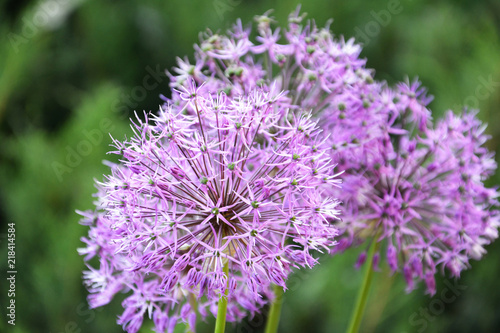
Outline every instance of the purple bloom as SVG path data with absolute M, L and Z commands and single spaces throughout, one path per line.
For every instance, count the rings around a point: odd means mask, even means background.
M 402 270 L 410 291 L 414 288 L 416 280 L 424 280 L 427 286 L 427 293 L 435 294 L 434 276 L 439 267 L 443 274 L 446 268 L 453 276 L 458 277 L 461 271 L 469 267 L 469 259 L 480 259 L 485 252 L 484 246 L 498 237 L 498 191 L 485 187 L 483 182 L 497 169 L 493 157 L 483 145 L 487 138 L 483 132 L 485 127 L 475 118 L 475 112 L 466 112 L 458 116 L 449 111 L 444 119 L 439 121 L 434 128 L 422 121 L 422 113 L 413 112 L 414 107 L 402 98 L 396 105 L 400 118 L 392 125 L 406 131 L 403 135 L 388 135 L 389 141 L 383 135 L 373 154 L 360 161 L 347 161 L 349 167 L 344 178 L 344 189 L 348 196 L 340 196 L 345 202 L 341 227 L 345 232 L 340 250 L 369 238 L 376 237 L 376 241 L 387 240 L 387 261 L 393 271 Z M 416 110 L 422 110 L 423 102 Z
M 208 310 L 215 313 L 220 296 L 228 289 L 229 299 L 228 320 L 233 321 L 260 308 L 265 300 L 273 297 L 269 287 L 272 282 L 286 289 L 286 280 L 293 267 L 310 267 L 317 263 L 312 254 L 317 251 L 331 251 L 337 231 L 331 224 L 338 214 L 338 202 L 326 193 L 333 186 L 339 185 L 318 126 L 305 114 L 291 113 L 282 94 L 253 89 L 238 97 L 229 97 L 223 92 L 212 94 L 203 86 L 199 87 L 192 81 L 176 93 L 177 99 L 164 106 L 157 115 L 147 115 L 145 120 L 138 119 L 133 126 L 134 136 L 125 142 L 114 140 L 115 152 L 123 157 L 120 165 L 111 165 L 111 173 L 98 187 L 97 215 L 84 213 L 83 224 L 90 225 L 89 237 L 83 240 L 88 246 L 79 252 L 88 259 L 98 255 L 100 262 L 99 270 L 89 266 L 85 279 L 92 294 L 89 298 L 92 306 L 105 305 L 119 290 L 133 293 L 123 303 L 125 310 L 118 322 L 129 332 L 137 332 L 145 314 L 152 318 L 158 331 L 174 327 L 177 320 L 185 321 L 194 329 L 197 313 L 203 317 Z M 227 264 L 230 274 L 223 272 Z

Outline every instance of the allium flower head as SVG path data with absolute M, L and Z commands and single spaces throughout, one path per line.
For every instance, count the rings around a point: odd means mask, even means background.
M 498 191 L 485 187 L 484 182 L 497 168 L 492 155 L 483 145 L 488 138 L 484 133 L 485 127 L 475 117 L 476 112 L 466 111 L 458 116 L 449 111 L 435 126 L 424 126 L 419 114 L 413 113 L 414 107 L 402 98 L 397 97 L 395 105 L 399 119 L 391 125 L 396 128 L 405 130 L 404 134 L 381 137 L 378 152 L 358 162 L 351 162 L 345 176 L 343 221 L 340 225 L 345 232 L 338 251 L 368 239 L 378 242 L 385 239 L 387 261 L 392 271 L 402 271 L 410 292 L 415 286 L 415 281 L 424 280 L 429 294 L 435 294 L 434 274 L 439 270 L 444 273 L 445 269 L 457 278 L 461 271 L 469 267 L 469 259 L 480 259 L 485 252 L 484 246 L 498 237 Z
M 330 30 L 330 21 L 322 28 L 316 26 L 314 22 L 304 20 L 306 14 L 300 14 L 299 8 L 289 16 L 287 29 L 273 28 L 274 21 L 269 12 L 255 18 L 258 36 L 255 41 L 250 41 L 251 27 L 244 28 L 240 20 L 227 34 L 214 34 L 209 31 L 201 35 L 200 45 L 195 45 L 195 61 L 192 66 L 187 59 L 181 60 L 171 76 L 171 86 L 176 89 L 188 86 L 192 79 L 199 84 L 206 82 L 203 88 L 209 91 L 225 91 L 229 96 L 242 94 L 256 86 L 270 92 L 285 91 L 284 102 L 293 110 L 309 110 L 313 118 L 317 119 L 319 126 L 329 135 L 325 143 L 329 146 L 328 153 L 335 162 L 342 162 L 342 170 L 347 170 L 349 161 L 359 161 L 372 152 L 377 151 L 381 136 L 388 134 L 402 134 L 401 130 L 391 126 L 397 116 L 393 109 L 393 91 L 387 88 L 385 83 L 374 81 L 373 71 L 365 68 L 366 60 L 358 58 L 362 48 L 351 39 L 346 41 L 341 37 L 336 40 Z M 408 87 L 403 83 L 400 89 L 415 89 L 419 91 L 400 95 L 408 100 L 408 104 L 413 108 L 421 107 L 416 98 L 423 93 L 417 86 Z M 420 126 L 425 126 L 429 120 L 428 110 L 424 108 L 414 112 L 420 122 Z M 234 45 L 246 45 L 236 49 Z M 175 93 L 173 99 L 181 99 Z
M 98 184 L 97 217 L 87 212 L 83 223 L 91 225 L 86 249 L 81 250 L 87 260 L 98 254 L 100 261 L 99 269 L 90 268 L 85 277 L 92 293 L 90 300 L 93 306 L 105 305 L 118 291 L 129 290 L 133 293 L 124 303 L 125 311 L 119 320 L 129 332 L 136 332 L 145 313 L 152 315 L 158 331 L 180 319 L 194 325 L 197 311 L 203 316 L 207 308 L 214 313 L 221 294 L 227 291 L 230 303 L 228 320 L 232 321 L 258 309 L 264 301 L 263 296 L 272 297 L 268 286 L 272 283 L 286 288 L 286 279 L 293 267 L 310 267 L 317 263 L 312 254 L 317 251 L 330 251 L 337 233 L 332 224 L 338 213 L 336 200 L 327 195 L 326 189 L 339 184 L 319 129 L 307 114 L 291 113 L 282 94 L 253 89 L 238 97 L 229 97 L 223 92 L 213 94 L 192 82 L 177 92 L 178 100 L 165 104 L 158 115 L 145 115 L 146 120 L 137 119 L 133 126 L 134 136 L 123 142 L 115 140 L 116 153 L 123 157 L 121 164 L 113 166 L 105 181 Z M 88 223 L 89 218 L 96 219 L 96 223 Z M 196 311 L 193 302 L 200 302 Z

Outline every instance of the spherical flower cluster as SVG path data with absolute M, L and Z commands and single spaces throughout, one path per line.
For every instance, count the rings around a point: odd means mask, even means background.
M 300 15 L 299 8 L 289 16 L 288 27 L 282 34 L 279 28 L 273 29 L 271 24 L 275 21 L 267 13 L 261 16 L 256 16 L 258 35 L 255 42 L 250 41 L 251 28 L 243 28 L 240 20 L 227 35 L 209 32 L 202 34 L 200 44 L 195 46 L 195 62 L 191 65 L 188 59 L 178 59 L 178 66 L 170 75 L 172 88 L 177 89 L 188 86 L 192 79 L 199 84 L 206 82 L 203 88 L 209 91 L 225 91 L 229 96 L 243 94 L 249 89 L 259 87 L 272 93 L 284 90 L 288 107 L 292 109 L 309 110 L 320 126 L 328 136 L 325 143 L 330 147 L 328 152 L 333 160 L 341 163 L 340 170 L 348 171 L 352 162 L 355 166 L 371 151 L 376 151 L 380 142 L 379 138 L 392 134 L 402 134 L 401 130 L 392 126 L 395 115 L 386 105 L 392 98 L 392 91 L 382 82 L 378 82 L 373 79 L 373 72 L 365 67 L 365 60 L 358 58 L 362 48 L 352 40 L 334 39 L 329 29 L 329 23 L 323 28 L 319 28 L 312 22 L 303 23 L 305 15 Z M 175 100 L 181 99 L 177 93 L 171 97 Z M 412 102 L 411 106 L 420 107 L 418 103 Z
M 177 99 L 166 103 L 157 115 L 146 115 L 145 120 L 137 119 L 133 126 L 134 136 L 125 142 L 115 141 L 116 153 L 122 156 L 121 164 L 113 166 L 105 181 L 98 184 L 97 209 L 96 213 L 85 213 L 83 223 L 90 226 L 89 237 L 84 239 L 87 247 L 79 251 L 89 259 L 97 255 L 101 265 L 85 273 L 85 280 L 92 294 L 89 298 L 92 306 L 105 305 L 117 292 L 128 291 L 132 293 L 123 303 L 125 310 L 119 321 L 128 332 L 137 332 L 146 313 L 152 317 L 159 332 L 173 328 L 178 320 L 187 321 L 193 331 L 197 313 L 204 317 L 208 310 L 215 313 L 222 293 L 229 298 L 228 321 L 238 320 L 248 312 L 254 312 L 268 299 L 273 297 L 270 283 L 286 288 L 286 280 L 293 267 L 311 267 L 317 263 L 312 253 L 319 251 L 331 251 L 337 231 L 331 224 L 338 214 L 338 201 L 329 196 L 326 190 L 338 186 L 339 181 L 317 125 L 308 115 L 290 111 L 284 94 L 249 88 L 242 96 L 230 97 L 223 92 L 212 93 L 192 82 L 176 93 Z
M 302 23 L 304 17 L 297 8 L 289 17 L 288 27 L 282 35 L 279 28 L 273 30 L 271 24 L 274 20 L 266 14 L 256 17 L 258 35 L 255 42 L 250 41 L 251 28 L 243 28 L 240 20 L 227 35 L 208 32 L 202 34 L 200 44 L 195 46 L 195 60 L 192 65 L 188 59 L 178 59 L 178 67 L 169 75 L 174 89 L 187 86 L 192 79 L 199 84 L 206 82 L 204 89 L 211 91 L 225 91 L 229 96 L 242 94 L 257 86 L 272 92 L 285 91 L 290 107 L 310 111 L 313 116 L 317 117 L 320 125 L 329 135 L 328 144 L 336 153 L 348 149 L 350 154 L 355 153 L 362 154 L 362 150 L 352 148 L 362 148 L 366 142 L 380 135 L 382 126 L 389 112 L 383 105 L 384 101 L 381 95 L 385 84 L 373 80 L 373 71 L 365 68 L 366 60 L 358 58 L 362 48 L 351 39 L 347 41 L 334 39 L 328 24 L 322 29 L 311 22 Z M 173 99 L 179 98 L 174 94 Z
M 425 280 L 428 294 L 435 294 L 436 288 L 434 277 L 439 267 L 443 274 L 445 268 L 456 278 L 462 270 L 469 267 L 469 258 L 479 260 L 485 252 L 484 246 L 498 237 L 498 191 L 485 187 L 484 182 L 497 168 L 492 154 L 483 146 L 488 137 L 483 133 L 485 128 L 475 117 L 475 112 L 465 110 L 462 115 L 455 115 L 450 111 L 434 127 L 416 120 L 422 115 L 416 115 L 408 101 L 416 96 L 414 89 L 409 86 L 406 95 L 400 91 L 387 106 L 397 115 L 397 120 L 391 125 L 399 130 L 403 130 L 405 134 L 381 136 L 375 149 L 365 149 L 369 153 L 359 161 L 344 161 L 350 167 L 345 176 L 343 217 L 340 227 L 345 233 L 338 250 L 342 250 L 368 239 L 378 242 L 385 239 L 387 261 L 392 271 L 402 271 L 407 283 L 407 291 L 414 289 L 416 280 Z M 366 257 L 364 252 L 357 263 L 362 264 Z M 374 260 L 380 258 L 378 252 Z
M 483 145 L 487 138 L 483 133 L 484 128 L 475 117 L 475 112 L 466 111 L 458 117 L 450 113 L 434 127 L 427 106 L 431 99 L 417 81 L 400 83 L 393 88 L 373 79 L 373 72 L 365 68 L 365 60 L 358 58 L 362 48 L 352 40 L 334 39 L 328 25 L 320 29 L 312 22 L 305 22 L 298 9 L 289 16 L 288 26 L 282 33 L 279 28 L 273 29 L 274 20 L 268 13 L 256 17 L 258 37 L 250 41 L 251 28 L 244 28 L 240 20 L 227 34 L 207 32 L 201 35 L 200 45 L 195 45 L 195 56 L 193 65 L 186 59 L 178 59 L 179 66 L 170 74 L 172 87 L 179 89 L 188 85 L 190 81 L 207 82 L 203 89 L 210 91 L 225 91 L 229 96 L 243 94 L 257 86 L 269 92 L 286 91 L 284 102 L 290 109 L 309 110 L 320 126 L 329 136 L 325 142 L 329 148 L 327 152 L 338 165 L 339 171 L 344 171 L 342 190 L 332 186 L 331 193 L 342 201 L 342 221 L 337 224 L 344 233 L 336 252 L 363 243 L 384 241 L 388 262 L 393 271 L 402 271 L 407 281 L 409 290 L 414 288 L 416 280 L 425 280 L 428 292 L 432 294 L 435 290 L 434 276 L 439 267 L 448 268 L 453 276 L 458 276 L 461 270 L 469 266 L 469 258 L 479 259 L 485 251 L 483 247 L 498 236 L 497 191 L 486 187 L 483 182 L 497 169 L 493 157 Z M 179 101 L 180 96 L 174 94 L 172 98 Z M 359 264 L 367 256 L 363 252 Z M 378 261 L 381 255 L 377 253 L 374 260 Z

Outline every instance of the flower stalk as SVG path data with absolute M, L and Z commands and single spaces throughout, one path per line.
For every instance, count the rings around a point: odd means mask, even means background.
M 368 255 L 367 260 L 363 281 L 360 289 L 359 289 L 355 307 L 352 313 L 350 323 L 348 328 L 347 333 L 358 333 L 360 326 L 366 306 L 369 292 L 373 275 L 373 261 L 374 255 L 377 251 L 380 243 L 374 238 L 370 247 Z
M 276 333 L 278 330 L 280 317 L 284 291 L 282 287 L 274 284 L 274 289 L 275 297 L 271 305 L 268 319 L 266 325 L 265 333 Z

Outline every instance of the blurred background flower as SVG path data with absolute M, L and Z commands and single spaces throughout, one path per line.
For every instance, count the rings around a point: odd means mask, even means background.
M 193 53 L 192 45 L 198 42 L 198 32 L 206 29 L 226 31 L 239 17 L 245 23 L 273 7 L 276 21 L 284 23 L 299 1 L 256 1 L 226 0 L 154 1 L 146 3 L 130 0 L 104 2 L 76 0 L 23 1 L 3 0 L 0 4 L 0 106 L 0 219 L 3 223 L 0 236 L 0 257 L 6 258 L 6 222 L 17 224 L 17 320 L 15 328 L 0 320 L 0 330 L 10 332 L 121 332 L 115 320 L 124 296 L 114 299 L 107 308 L 89 310 L 81 275 L 84 265 L 75 248 L 83 246 L 80 239 L 86 232 L 74 210 L 92 208 L 93 178 L 101 179 L 107 168 L 101 160 L 117 160 L 106 153 L 111 142 L 108 132 L 118 139 L 131 134 L 127 119 L 134 110 L 158 110 L 159 94 L 167 94 L 169 81 L 164 72 L 176 65 L 175 57 Z M 400 0 L 326 2 L 306 1 L 301 8 L 322 27 L 328 18 L 335 18 L 331 28 L 333 34 L 354 37 L 365 46 L 360 56 L 368 58 L 367 67 L 376 69 L 375 79 L 393 83 L 417 76 L 435 97 L 429 106 L 436 120 L 449 108 L 459 111 L 464 104 L 481 110 L 477 117 L 490 124 L 486 132 L 493 137 L 486 145 L 492 151 L 499 152 L 500 116 L 496 109 L 500 103 L 500 4 L 494 0 L 475 2 L 444 0 L 439 2 Z M 385 273 L 376 275 L 370 301 L 361 332 L 441 332 L 498 331 L 500 300 L 496 280 L 500 272 L 500 246 L 498 242 L 486 247 L 488 252 L 480 262 L 472 262 L 472 269 L 464 272 L 458 282 L 437 276 L 436 295 L 432 298 L 420 292 L 406 295 L 403 279 L 388 279 Z M 345 329 L 362 274 L 351 266 L 360 253 L 355 251 L 350 254 L 325 259 L 314 270 L 299 272 L 289 278 L 280 328 L 284 332 L 330 332 Z M 264 315 L 245 320 L 238 326 L 229 326 L 227 331 L 256 332 L 264 329 Z M 212 331 L 213 322 L 198 326 L 199 332 Z M 498 172 L 489 181 L 488 186 L 500 183 Z M 7 291 L 1 291 L 1 304 L 7 304 Z M 0 260 L 2 276 L 6 271 L 6 260 Z M 145 324 L 141 332 L 150 331 Z

